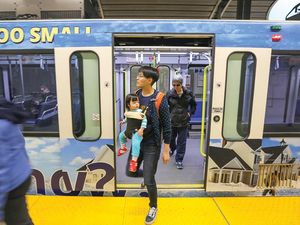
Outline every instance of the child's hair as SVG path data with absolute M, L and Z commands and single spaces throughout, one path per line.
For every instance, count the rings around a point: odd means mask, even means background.
M 138 101 L 138 96 L 136 94 L 132 93 L 131 93 L 127 95 L 125 99 L 125 105 L 127 110 L 130 110 L 129 105 L 130 107 L 130 102 L 133 101 Z

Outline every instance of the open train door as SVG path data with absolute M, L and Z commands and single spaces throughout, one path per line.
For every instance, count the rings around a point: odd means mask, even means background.
M 73 194 L 80 191 L 115 191 L 115 174 L 113 138 L 113 92 L 112 69 L 112 47 L 74 48 L 55 48 L 55 60 L 57 80 L 57 91 L 60 131 L 60 144 L 66 146 L 61 150 L 63 170 L 57 176 L 62 178 L 61 180 L 67 194 Z
M 256 163 L 256 151 L 260 149 L 262 141 L 269 77 L 269 71 L 271 56 L 271 49 L 267 48 L 234 48 L 216 47 L 215 52 L 211 113 L 210 128 L 210 137 L 208 151 L 208 157 L 206 175 L 206 191 L 251 191 L 256 184 L 258 177 L 258 166 Z

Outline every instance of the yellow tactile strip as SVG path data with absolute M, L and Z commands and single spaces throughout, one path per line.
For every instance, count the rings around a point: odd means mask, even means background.
M 222 197 L 218 198 L 213 198 L 226 218 L 230 225 L 300 225 L 300 197 L 239 197 L 225 198 Z
M 242 197 L 216 198 L 203 197 L 199 198 L 158 198 L 159 209 L 157 219 L 153 225 L 249 225 L 300 225 L 300 197 Z M 30 213 L 33 219 L 35 225 L 135 225 L 144 224 L 144 219 L 148 209 L 148 198 L 124 197 L 75 197 L 53 196 L 27 196 Z
M 28 202 L 30 213 L 35 225 L 135 225 L 144 224 L 144 219 L 148 210 L 148 198 L 120 197 L 79 197 L 45 196 L 28 196 Z M 216 206 L 212 198 L 158 198 L 159 209 L 157 219 L 154 224 L 157 225 L 174 225 L 178 224 L 183 225 L 227 225 L 222 215 Z

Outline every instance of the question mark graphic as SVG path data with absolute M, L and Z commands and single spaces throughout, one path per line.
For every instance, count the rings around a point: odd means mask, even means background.
M 64 171 L 60 170 L 58 170 L 52 175 L 51 182 L 51 186 L 53 191 L 56 195 L 73 196 L 78 196 L 81 190 L 83 189 L 84 183 L 86 176 L 86 172 L 80 172 L 78 173 L 76 182 L 75 186 L 75 190 L 72 190 L 72 187 L 70 179 L 68 173 Z M 67 192 L 62 191 L 60 185 L 60 179 L 62 179 L 65 185 Z
M 106 173 L 104 177 L 99 180 L 96 184 L 96 188 L 99 189 L 103 189 L 103 186 L 113 178 L 115 174 L 115 172 L 114 168 L 110 165 L 106 163 L 99 162 L 97 163 L 92 163 L 86 166 L 88 167 L 90 171 L 95 171 L 93 170 L 101 169 L 105 170 Z

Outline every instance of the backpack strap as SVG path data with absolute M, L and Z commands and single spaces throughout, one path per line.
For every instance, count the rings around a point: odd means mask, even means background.
M 155 105 L 155 106 L 157 110 L 158 116 L 159 114 L 159 109 L 163 98 L 165 94 L 162 92 L 158 92 L 156 96 Z
M 136 95 L 137 93 L 137 95 L 143 90 L 141 89 L 137 89 L 135 92 Z
M 162 100 L 165 95 L 163 92 L 158 91 L 155 98 L 155 107 L 157 110 L 158 116 L 159 114 L 159 110 Z M 143 90 L 141 89 L 139 89 L 134 93 L 138 94 Z M 148 108 L 147 106 L 143 113 L 145 113 L 145 115 Z

